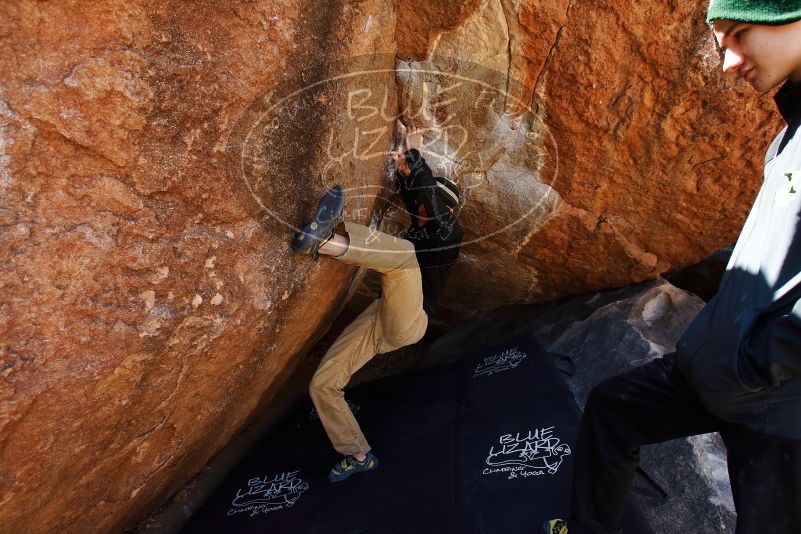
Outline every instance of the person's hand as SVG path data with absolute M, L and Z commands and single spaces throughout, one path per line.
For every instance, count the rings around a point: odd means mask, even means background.
M 421 152 L 423 137 L 422 133 L 418 130 L 416 126 L 411 126 L 407 129 L 405 145 L 406 145 L 406 150 L 415 149 Z
M 403 146 L 400 146 L 396 149 L 391 151 L 390 154 L 394 163 L 396 169 L 401 175 L 405 176 L 409 176 L 411 171 L 408 165 L 408 163 L 404 154 L 405 151 Z
M 423 136 L 416 126 L 410 126 L 407 130 L 404 144 L 398 147 L 390 152 L 393 161 L 398 172 L 404 176 L 408 176 L 411 172 L 406 158 L 404 154 L 407 150 L 414 149 L 421 151 L 422 146 Z

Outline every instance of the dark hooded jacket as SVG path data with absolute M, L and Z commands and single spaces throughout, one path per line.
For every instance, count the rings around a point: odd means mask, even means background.
M 778 134 L 767 153 L 764 169 L 764 182 L 741 233 L 718 291 L 690 326 L 677 344 L 677 356 L 680 368 L 706 407 L 720 418 L 768 435 L 797 439 L 801 439 L 801 134 L 798 130 L 801 119 L 801 83 L 787 82 L 774 98 L 788 126 Z
M 457 260 L 462 239 L 462 230 L 457 219 L 451 212 L 437 190 L 437 186 L 431 170 L 416 149 L 411 149 L 405 153 L 411 172 L 407 178 L 396 172 L 396 178 L 401 196 L 412 220 L 405 237 L 414 245 L 418 263 L 421 270 L 424 300 L 424 310 L 431 317 L 434 313 L 439 296 L 453 265 Z M 418 226 L 418 202 L 423 202 L 429 219 L 423 226 Z

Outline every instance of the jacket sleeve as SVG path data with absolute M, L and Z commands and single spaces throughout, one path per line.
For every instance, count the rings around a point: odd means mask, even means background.
M 778 386 L 784 381 L 801 374 L 801 300 L 797 300 L 778 311 L 758 321 L 741 346 L 739 357 L 741 377 L 746 385 L 755 389 Z
M 438 236 L 442 239 L 447 239 L 451 232 L 455 218 L 437 191 L 437 186 L 430 168 L 416 149 L 410 149 L 405 152 L 408 164 L 411 170 L 412 186 L 418 197 L 424 204 L 428 217 L 432 219 L 437 229 Z
M 413 190 L 411 175 L 407 177 L 396 171 L 395 174 L 396 182 L 398 185 L 398 190 L 404 203 L 405 208 L 410 215 L 412 215 L 413 221 L 417 216 L 417 203 L 416 194 Z

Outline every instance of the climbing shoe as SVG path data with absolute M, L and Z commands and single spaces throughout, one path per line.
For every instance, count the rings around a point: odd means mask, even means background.
M 316 212 L 312 220 L 301 229 L 295 233 L 292 242 L 292 249 L 298 254 L 310 254 L 316 260 L 318 256 L 318 249 L 332 237 L 335 229 L 343 210 L 345 198 L 345 193 L 341 186 L 335 185 L 325 193 L 318 203 Z
M 567 522 L 562 519 L 551 519 L 543 523 L 542 530 L 542 534 L 568 534 L 568 529 Z
M 338 462 L 329 473 L 328 478 L 329 482 L 338 482 L 344 480 L 353 474 L 361 472 L 366 472 L 371 471 L 377 468 L 379 464 L 377 457 L 372 452 L 367 452 L 365 459 L 361 463 L 352 456 L 348 455 Z

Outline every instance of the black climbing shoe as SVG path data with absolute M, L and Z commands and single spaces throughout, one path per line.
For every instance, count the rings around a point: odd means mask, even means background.
M 295 252 L 301 254 L 311 254 L 315 260 L 318 256 L 318 249 L 332 237 L 344 207 L 345 195 L 344 191 L 340 185 L 335 185 L 325 193 L 320 200 L 315 214 L 311 221 L 295 234 L 292 241 L 292 247 Z

